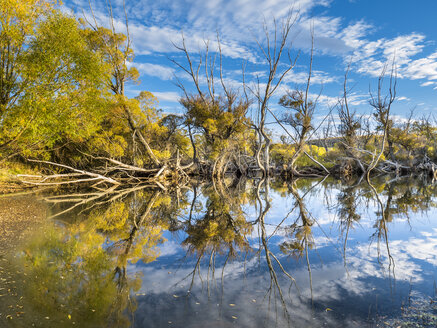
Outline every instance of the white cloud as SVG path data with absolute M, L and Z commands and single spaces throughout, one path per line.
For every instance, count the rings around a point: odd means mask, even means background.
M 437 84 L 437 82 L 427 81 L 429 82 L 424 82 L 419 85 L 421 86 L 432 86 Z
M 141 74 L 157 77 L 163 80 L 169 80 L 173 78 L 174 74 L 174 69 L 171 68 L 166 66 L 156 64 L 146 63 L 134 63 L 133 66 L 135 66 Z
M 358 49 L 354 51 L 350 59 L 352 63 L 356 66 L 358 72 L 367 74 L 375 77 L 379 76 L 384 68 L 388 66 L 390 68 L 391 63 L 394 61 L 397 69 L 398 77 L 407 77 L 409 78 L 415 75 L 407 69 L 413 60 L 410 58 L 421 52 L 424 46 L 424 35 L 413 33 L 412 34 L 400 36 L 392 39 L 383 38 L 375 41 L 359 40 L 355 41 L 358 46 Z
M 372 26 L 368 24 L 361 20 L 346 27 L 342 30 L 340 34 L 340 38 L 344 41 L 346 45 L 353 49 L 363 46 L 365 43 L 365 41 L 361 39 L 366 36 L 372 29 Z
M 386 40 L 383 45 L 383 53 L 384 57 L 388 60 L 395 60 L 396 64 L 401 67 L 402 66 L 409 63 L 411 61 L 411 57 L 421 52 L 424 46 L 423 42 L 426 36 L 415 33 L 411 33 L 413 34 L 400 36 L 390 40 Z
M 413 80 L 423 79 L 428 80 L 421 83 L 420 86 L 437 86 L 437 51 L 425 57 L 416 59 L 417 55 L 423 52 L 426 45 L 426 39 L 423 34 L 413 33 L 396 37 L 392 39 L 384 38 L 372 41 L 363 39 L 365 33 L 352 33 L 352 38 L 348 39 L 347 44 L 352 44 L 357 48 L 347 60 L 351 62 L 355 68 L 357 72 L 375 77 L 379 76 L 385 67 L 389 72 L 394 61 L 398 78 L 405 78 Z M 366 27 L 361 30 L 366 32 Z M 406 97 L 402 100 L 408 100 Z
M 181 97 L 179 93 L 175 92 L 152 92 L 158 99 L 160 101 L 175 102 L 179 102 L 179 100 Z
M 407 67 L 405 69 L 405 75 L 411 79 L 420 79 L 437 80 L 437 52 L 436 52 L 424 58 L 422 58 L 409 62 Z
M 137 55 L 166 55 L 175 57 L 178 52 L 173 43 L 180 44 L 182 39 L 181 31 L 184 31 L 187 49 L 194 55 L 205 47 L 204 40 L 210 40 L 210 51 L 216 51 L 216 32 L 220 32 L 223 56 L 229 59 L 246 60 L 254 64 L 253 70 L 259 71 L 264 56 L 257 48 L 255 39 L 264 40 L 263 24 L 267 24 L 268 29 L 272 32 L 274 16 L 280 26 L 281 22 L 289 13 L 291 5 L 299 17 L 291 31 L 293 49 L 302 49 L 307 52 L 311 45 L 311 28 L 314 27 L 316 55 L 333 55 L 344 59 L 344 66 L 352 62 L 352 71 L 376 78 L 387 64 L 390 68 L 391 61 L 395 58 L 398 77 L 415 80 L 422 79 L 421 86 L 437 87 L 437 52 L 422 58 L 418 58 L 428 44 L 425 35 L 418 33 L 413 33 L 377 39 L 371 37 L 371 33 L 378 28 L 362 20 L 347 23 L 343 17 L 335 17 L 324 14 L 313 15 L 312 10 L 317 7 L 329 7 L 331 0 L 297 0 L 291 2 L 287 0 L 237 0 L 233 1 L 219 0 L 202 1 L 198 0 L 164 0 L 157 2 L 141 0 L 126 3 L 129 20 L 129 29 L 134 49 Z M 142 63 L 139 68 L 142 74 L 169 81 L 173 75 L 173 68 L 151 63 Z M 123 4 L 121 0 L 114 0 L 115 25 L 118 32 L 125 32 Z M 93 3 L 95 14 L 101 24 L 108 25 L 105 2 L 99 0 Z M 316 70 L 313 79 L 314 84 L 339 82 L 339 79 L 332 74 Z M 303 84 L 306 79 L 305 72 L 291 73 L 285 82 Z M 71 0 L 76 12 L 89 11 L 87 0 Z M 365 100 L 359 99 L 356 104 L 363 104 Z M 256 77 L 248 71 L 248 77 Z
M 311 82 L 311 84 L 326 84 L 338 81 L 339 77 L 331 76 L 326 72 L 314 70 L 312 73 Z M 284 79 L 284 83 L 290 83 L 303 84 L 307 83 L 308 77 L 308 73 L 306 72 L 296 72 L 293 70 L 289 72 L 289 73 Z

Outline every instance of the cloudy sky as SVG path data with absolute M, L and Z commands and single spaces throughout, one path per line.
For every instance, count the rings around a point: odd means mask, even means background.
M 375 90 L 378 77 L 385 64 L 390 66 L 395 59 L 398 74 L 397 99 L 392 112 L 399 117 L 407 117 L 410 109 L 415 108 L 416 116 L 420 117 L 432 115 L 437 108 L 437 30 L 433 24 L 437 6 L 437 1 L 425 0 L 417 2 L 394 0 L 235 0 L 163 0 L 159 1 L 141 0 L 128 0 L 126 4 L 130 32 L 136 56 L 133 64 L 140 70 L 141 84 L 129 86 L 129 96 L 135 96 L 141 90 L 151 91 L 158 97 L 163 112 L 182 112 L 181 105 L 177 102 L 182 93 L 175 84 L 175 76 L 182 80 L 188 89 L 192 88 L 187 76 L 172 63 L 170 58 L 183 63 L 183 55 L 175 49 L 173 43 L 180 44 L 182 30 L 185 36 L 187 47 L 194 56 L 204 49 L 204 40 L 211 40 L 211 50 L 215 49 L 216 32 L 220 34 L 222 44 L 224 76 L 227 83 L 238 89 L 241 83 L 242 63 L 246 64 L 247 79 L 255 81 L 258 77 L 261 83 L 265 80 L 266 64 L 262 53 L 257 46 L 256 39 L 262 42 L 263 22 L 272 30 L 274 17 L 280 23 L 293 9 L 298 18 L 291 31 L 290 48 L 292 57 L 300 54 L 295 66 L 271 103 L 271 108 L 280 111 L 276 102 L 286 88 L 294 88 L 305 83 L 308 69 L 311 40 L 311 26 L 314 26 L 315 48 L 313 82 L 310 92 L 315 95 L 321 94 L 318 113 L 321 118 L 341 94 L 344 75 L 347 65 L 351 62 L 351 71 L 349 75 L 350 101 L 357 111 L 368 114 L 371 110 L 368 104 L 369 89 Z M 88 0 L 66 0 L 63 6 L 81 15 L 89 13 Z M 122 0 L 112 0 L 117 29 L 121 32 L 125 32 L 123 4 Z M 96 15 L 103 25 L 108 23 L 106 1 L 90 0 Z M 289 57 L 284 57 L 282 69 L 286 66 Z

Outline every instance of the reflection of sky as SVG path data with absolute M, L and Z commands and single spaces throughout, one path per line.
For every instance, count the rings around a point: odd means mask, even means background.
M 312 230 L 315 248 L 309 252 L 312 283 L 312 307 L 309 273 L 305 257 L 297 260 L 280 253 L 278 245 L 289 239 L 286 230 L 279 228 L 269 242 L 272 251 L 280 260 L 285 269 L 296 279 L 300 294 L 294 286 L 289 290 L 290 282 L 275 264 L 275 269 L 283 291 L 289 313 L 295 325 L 359 326 L 368 319 L 382 314 L 399 313 L 401 304 L 407 299 L 410 288 L 415 293 L 430 294 L 433 285 L 437 262 L 437 222 L 433 222 L 437 209 L 431 209 L 426 213 L 410 213 L 409 218 L 397 217 L 387 224 L 389 229 L 389 250 L 395 265 L 389 266 L 388 251 L 383 237 L 378 244 L 378 237 L 371 237 L 375 232 L 377 204 L 372 201 L 357 209 L 362 218 L 350 228 L 345 258 L 343 253 L 344 236 L 339 236 L 339 220 L 336 208 L 338 190 L 330 189 L 328 196 L 323 188 L 319 187 L 304 197 L 304 202 L 315 221 Z M 259 247 L 258 228 L 254 226 L 253 234 L 248 239 L 254 250 L 245 260 L 244 254 L 228 262 L 223 272 L 223 291 L 221 278 L 224 255 L 216 260 L 215 279 L 208 279 L 208 255 L 202 263 L 200 271 L 195 273 L 193 290 L 188 292 L 197 258 L 179 244 L 186 236 L 165 233 L 166 242 L 161 247 L 161 255 L 156 262 L 146 264 L 138 263 L 129 267 L 129 272 L 142 271 L 144 275 L 142 287 L 138 297 L 139 305 L 136 324 L 140 327 L 159 327 L 184 323 L 185 327 L 203 327 L 207 321 L 220 327 L 236 324 L 240 327 L 270 327 L 267 322 L 279 320 L 285 326 L 286 320 L 276 318 L 276 313 L 283 314 L 280 302 L 275 305 L 268 302 L 270 281 L 264 252 L 256 253 Z M 290 194 L 285 198 L 271 190 L 269 194 L 272 206 L 266 217 L 266 230 L 269 237 L 296 202 Z M 281 227 L 289 225 L 296 220 L 298 214 L 293 212 Z M 255 209 L 247 206 L 245 211 L 252 221 L 256 216 Z M 327 198 L 331 201 L 328 207 Z

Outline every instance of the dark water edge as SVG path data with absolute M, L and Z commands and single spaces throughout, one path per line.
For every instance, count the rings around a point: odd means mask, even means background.
M 17 327 L 272 327 L 435 327 L 435 303 L 437 254 L 436 185 L 429 181 L 385 177 L 371 182 L 346 185 L 334 180 L 299 180 L 294 182 L 254 180 L 204 184 L 187 189 L 164 193 L 156 189 L 138 188 L 130 192 L 122 191 L 94 199 L 93 192 L 60 192 L 43 195 L 45 201 L 38 203 L 39 195 L 30 202 L 47 211 L 46 218 L 2 248 L 0 256 L 0 327 Z M 28 204 L 17 198 L 7 213 Z M 32 215 L 17 212 L 21 218 Z

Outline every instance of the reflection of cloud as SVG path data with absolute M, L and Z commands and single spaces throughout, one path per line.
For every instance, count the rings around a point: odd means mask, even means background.
M 180 244 L 175 242 L 176 241 L 171 240 L 171 241 L 164 242 L 163 244 L 158 246 L 158 247 L 160 250 L 160 257 L 173 255 L 176 254 L 182 250 L 182 248 Z
M 264 327 L 266 322 L 277 323 L 281 326 L 286 326 L 283 315 L 275 316 L 274 305 L 274 293 L 270 302 L 266 296 L 270 283 L 269 275 L 265 268 L 265 257 L 260 257 L 262 270 L 258 269 L 258 258 L 254 257 L 246 263 L 246 270 L 242 272 L 243 262 L 229 263 L 224 272 L 223 295 L 221 291 L 221 268 L 216 268 L 216 280 L 206 282 L 207 267 L 203 266 L 201 273 L 203 281 L 196 273 L 194 288 L 187 294 L 191 281 L 191 277 L 179 285 L 173 286 L 188 275 L 192 269 L 186 268 L 173 272 L 172 267 L 160 270 L 143 269 L 145 279 L 139 295 L 147 295 L 137 299 L 139 304 L 138 308 L 139 322 L 154 327 L 150 323 L 160 321 L 155 316 L 165 313 L 167 318 L 174 323 L 183 320 L 185 327 L 195 327 L 202 326 L 206 322 L 227 322 L 233 314 L 238 319 L 237 324 L 242 327 Z M 343 295 L 343 290 L 339 282 L 343 278 L 344 270 L 342 264 L 335 263 L 322 269 L 318 267 L 313 270 L 313 296 L 316 304 L 320 304 L 319 308 L 315 313 L 309 301 L 310 294 L 309 289 L 308 272 L 305 267 L 298 268 L 292 272 L 298 283 L 301 294 L 293 286 L 289 291 L 289 280 L 285 279 L 277 270 L 278 275 L 293 325 L 305 326 L 310 322 L 314 325 L 319 326 L 323 324 L 334 327 L 347 323 L 352 320 L 361 321 L 352 313 L 340 318 L 326 313 L 325 308 L 342 299 Z M 279 314 L 283 313 L 280 301 L 276 299 Z M 367 290 L 356 284 L 355 288 L 363 292 Z M 203 314 L 207 315 L 208 319 L 204 318 Z
M 437 266 L 437 230 L 428 228 L 422 233 L 405 237 L 405 229 L 410 230 L 403 217 L 389 223 L 390 251 L 395 263 L 393 277 L 388 271 L 388 256 L 385 243 L 381 241 L 379 257 L 377 241 L 369 237 L 375 230 L 377 205 L 373 202 L 363 203 L 357 207 L 361 219 L 349 233 L 345 263 L 342 257 L 344 236 L 339 236 L 339 220 L 336 215 L 337 207 L 331 207 L 338 197 L 339 189 L 331 188 L 327 197 L 324 188 L 317 188 L 304 198 L 304 202 L 311 215 L 318 221 L 312 227 L 312 235 L 316 249 L 309 252 L 314 310 L 309 300 L 311 295 L 307 263 L 305 257 L 297 260 L 278 252 L 277 244 L 287 240 L 286 230 L 281 228 L 269 242 L 271 249 L 284 267 L 296 280 L 301 292 L 299 298 L 294 286 L 289 291 L 290 281 L 273 260 L 274 266 L 293 322 L 298 326 L 320 325 L 337 326 L 362 326 L 368 315 L 368 309 L 378 304 L 379 314 L 399 309 L 410 280 L 415 286 L 430 285 L 422 263 Z M 216 257 L 215 279 L 211 279 L 212 269 L 208 278 L 209 253 L 202 259 L 200 271 L 194 275 L 194 286 L 190 294 L 191 274 L 196 264 L 196 256 L 190 255 L 183 259 L 185 252 L 178 252 L 181 248 L 177 242 L 171 239 L 161 247 L 162 254 L 173 258 L 171 262 L 168 258 L 146 265 L 130 266 L 129 270 L 142 271 L 145 278 L 139 294 L 146 294 L 139 297 L 139 322 L 154 327 L 149 323 L 161 320 L 162 313 L 166 313 L 171 322 L 183 322 L 185 327 L 196 327 L 212 320 L 233 324 L 232 315 L 238 317 L 238 325 L 244 327 L 258 327 L 262 319 L 279 320 L 282 327 L 282 318 L 276 319 L 271 306 L 269 310 L 265 296 L 270 286 L 270 278 L 263 249 L 257 254 L 259 244 L 258 227 L 254 226 L 253 234 L 248 238 L 254 250 L 244 262 L 244 253 L 235 259 L 229 260 L 223 272 L 223 287 L 221 279 L 222 268 L 226 254 Z M 272 207 L 266 218 L 266 229 L 269 236 L 273 233 L 279 223 L 294 205 L 293 196 L 282 197 L 272 190 L 269 195 Z M 252 219 L 256 218 L 256 210 L 248 205 L 244 210 Z M 284 223 L 284 227 L 294 222 L 298 215 L 295 211 Z M 422 214 L 412 213 L 411 222 L 417 222 Z M 328 307 L 336 311 L 337 316 L 328 314 L 323 310 Z M 399 290 L 391 291 L 394 282 Z M 382 307 L 383 302 L 389 302 L 390 306 Z M 332 203 L 327 206 L 326 196 Z M 343 318 L 340 314 L 348 314 Z
M 405 241 L 398 240 L 393 243 L 395 247 L 403 248 L 405 252 L 409 255 L 411 259 L 417 259 L 422 260 L 437 267 L 437 239 L 434 233 L 434 237 L 429 235 L 425 236 L 426 237 L 422 239 L 416 238 L 411 238 L 407 241 L 408 247 L 404 247 Z
M 413 257 L 412 254 L 417 248 L 426 247 L 429 251 L 437 247 L 437 239 L 432 248 L 426 246 L 429 241 L 422 239 L 422 240 L 413 238 L 406 241 L 400 240 L 390 241 L 389 246 L 390 253 L 394 261 L 394 266 L 389 267 L 389 260 L 385 242 L 381 240 L 380 250 L 378 255 L 378 247 L 376 239 L 373 243 L 360 245 L 354 250 L 349 250 L 348 260 L 350 264 L 349 273 L 352 278 L 359 279 L 368 277 L 383 278 L 389 275 L 388 269 L 394 270 L 396 280 L 403 280 L 415 282 L 419 282 L 424 280 L 423 273 L 421 267 L 417 262 L 418 258 L 416 252 Z M 425 251 L 421 255 L 429 255 L 429 252 Z M 405 247 L 406 242 L 409 246 Z

